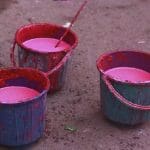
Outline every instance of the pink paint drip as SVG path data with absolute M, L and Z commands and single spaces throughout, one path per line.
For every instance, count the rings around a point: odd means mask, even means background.
M 112 77 L 113 78 L 120 81 L 127 81 L 135 83 L 139 82 L 143 82 L 150 81 L 150 73 L 145 71 L 141 69 L 129 67 L 115 67 L 117 68 L 113 68 L 106 71 L 105 74 Z
M 20 102 L 28 101 L 39 95 L 39 92 L 33 89 L 25 87 L 17 86 L 7 86 L 9 87 L 0 88 L 0 102 L 3 103 L 12 104 Z
M 55 46 L 59 40 L 58 39 L 50 38 L 35 38 L 33 39 L 28 40 L 24 42 L 23 41 L 23 45 L 27 47 L 28 48 L 30 48 L 37 52 L 58 52 L 62 51 L 66 49 L 69 49 L 70 47 L 70 45 L 63 41 L 62 40 L 58 47 L 55 47 Z

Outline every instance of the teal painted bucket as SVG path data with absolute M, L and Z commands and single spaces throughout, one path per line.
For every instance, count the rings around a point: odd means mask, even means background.
M 106 71 L 113 68 L 118 67 L 134 67 L 140 69 L 141 69 L 150 73 L 150 54 L 145 52 L 135 51 L 114 51 L 116 52 L 111 52 L 100 56 L 98 60 L 97 61 L 97 67 L 100 73 L 100 87 L 101 109 L 104 115 L 109 119 L 113 121 L 118 123 L 130 125 L 134 125 L 142 123 L 150 120 L 150 81 L 133 83 L 128 81 L 120 81 L 110 76 L 106 75 Z
M 28 67 L 35 68 L 47 74 L 48 77 L 51 83 L 51 85 L 49 91 L 50 93 L 54 93 L 62 88 L 65 83 L 66 76 L 70 60 L 71 60 L 74 50 L 78 43 L 78 39 L 75 33 L 71 30 L 69 30 L 68 34 L 64 37 L 63 41 L 67 43 L 70 47 L 57 52 L 40 52 L 35 49 L 29 48 L 23 45 L 23 42 L 36 38 L 51 38 L 59 40 L 66 30 L 66 28 L 62 26 L 49 23 L 35 23 L 37 24 L 32 24 L 26 25 L 18 29 L 15 35 L 15 38 L 13 46 L 11 50 L 10 56 L 13 67 L 19 66 L 20 67 Z M 18 59 L 15 60 L 15 47 L 18 47 Z

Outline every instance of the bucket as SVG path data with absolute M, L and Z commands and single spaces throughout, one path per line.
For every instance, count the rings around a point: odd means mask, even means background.
M 77 45 L 78 40 L 77 39 L 77 35 L 76 37 L 75 33 L 70 30 L 69 30 L 68 34 L 64 37 L 63 41 L 70 45 L 70 48 L 64 49 L 63 51 L 55 52 L 39 52 L 23 45 L 23 41 L 24 42 L 31 39 L 38 38 L 49 38 L 60 39 L 60 38 L 66 30 L 66 28 L 64 27 L 46 23 L 41 23 L 37 24 L 32 24 L 24 26 L 17 30 L 13 47 L 11 53 L 11 59 L 14 67 L 16 66 L 16 62 L 14 56 L 14 52 L 16 44 L 17 44 L 18 48 L 18 63 L 19 67 L 30 67 L 39 69 L 41 71 L 45 72 L 49 78 L 51 83 L 50 92 L 54 92 L 60 89 L 64 85 L 67 68 L 69 59 L 71 57 L 73 50 Z
M 100 56 L 100 57 L 97 61 L 97 67 L 100 73 L 100 87 L 101 109 L 104 115 L 109 119 L 113 121 L 118 123 L 130 125 L 134 125 L 142 123 L 146 121 L 150 120 L 150 81 L 133 83 L 128 81 L 120 81 L 116 79 L 111 76 L 106 75 L 106 71 L 113 68 L 120 67 L 132 67 L 136 68 L 141 69 L 150 73 L 150 54 L 145 52 L 136 51 L 132 51 L 128 50 L 130 51 L 117 51 L 108 53 Z
M 0 143 L 1 145 L 12 146 L 19 146 L 29 144 L 37 140 L 42 136 L 44 129 L 45 112 L 46 102 L 46 98 L 47 92 L 49 88 L 49 80 L 43 73 L 38 71 L 34 69 L 24 68 L 18 68 L 14 69 L 11 68 L 7 69 L 0 69 L 0 88 L 11 86 L 20 86 L 30 88 L 35 90 L 39 92 L 39 95 L 27 101 L 14 103 L 10 104 L 6 103 L 0 103 Z

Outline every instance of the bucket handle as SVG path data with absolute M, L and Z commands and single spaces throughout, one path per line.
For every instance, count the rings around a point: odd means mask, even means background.
M 73 50 L 70 50 L 70 51 L 66 53 L 66 54 L 58 64 L 51 70 L 45 73 L 47 77 L 48 76 L 49 76 L 55 72 L 55 71 L 60 69 L 61 67 L 67 60 L 71 55 L 73 52 Z
M 102 79 L 106 84 L 106 85 L 112 94 L 122 103 L 131 108 L 138 110 L 143 110 L 147 111 L 150 110 L 150 105 L 145 106 L 133 103 L 132 102 L 128 100 L 116 91 L 116 90 L 113 86 L 110 81 L 106 75 L 103 75 Z
M 73 50 L 71 50 L 67 52 L 66 55 L 65 57 L 64 55 L 64 58 L 51 70 L 45 73 L 46 76 L 48 76 L 52 74 L 57 70 L 59 70 L 60 67 L 61 69 L 61 67 L 67 60 L 70 56 L 72 54 Z M 16 63 L 14 54 L 15 48 L 17 43 L 15 39 L 13 42 L 13 44 L 11 49 L 10 58 L 10 59 L 13 65 L 13 67 L 14 67 L 18 66 L 16 64 L 18 63 Z
M 10 57 L 10 59 L 13 65 L 13 67 L 16 67 L 16 63 L 14 53 L 17 42 L 16 44 L 16 39 L 15 41 L 14 39 L 13 44 L 11 48 Z

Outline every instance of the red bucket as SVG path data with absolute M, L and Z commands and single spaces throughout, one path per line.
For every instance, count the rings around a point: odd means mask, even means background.
M 13 46 L 11 53 L 11 60 L 13 64 L 14 67 L 16 67 L 16 62 L 14 56 L 14 52 L 16 44 L 17 44 L 18 48 L 18 61 L 19 67 L 30 67 L 38 69 L 41 71 L 45 72 L 46 74 L 49 78 L 51 83 L 50 92 L 54 92 L 60 89 L 64 84 L 66 73 L 68 61 L 72 53 L 74 48 L 77 46 L 78 40 L 76 34 L 70 30 L 69 30 L 68 34 L 64 37 L 63 41 L 70 45 L 70 48 L 57 52 L 42 52 L 36 51 L 23 45 L 23 41 L 24 42 L 31 39 L 38 38 L 50 38 L 59 39 L 63 35 L 66 30 L 66 28 L 64 27 L 46 23 L 41 23 L 37 24 L 32 24 L 24 26 L 17 30 Z

